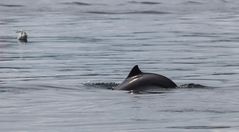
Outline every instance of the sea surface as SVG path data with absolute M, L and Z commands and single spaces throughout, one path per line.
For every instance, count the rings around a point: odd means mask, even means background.
M 0 132 L 7 132 L 238 132 L 239 126 L 239 1 L 231 0 L 92 0 L 0 0 Z M 157 92 L 137 94 L 119 90 L 110 90 L 125 79 L 131 69 L 135 65 L 139 65 L 142 71 L 160 74 L 172 79 L 180 87 L 175 89 L 161 90 Z M 29 37 L 27 43 L 20 42 L 16 39 L 18 30 L 23 30 L 27 32 Z

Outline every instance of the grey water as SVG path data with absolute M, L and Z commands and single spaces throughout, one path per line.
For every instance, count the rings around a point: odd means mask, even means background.
M 206 132 L 236 132 L 239 128 L 239 23 L 239 2 L 235 0 L 178 0 L 174 1 L 166 0 L 80 0 L 40 0 L 36 1 L 30 0 L 0 0 L 0 131 L 9 132 L 94 132 L 98 131 L 107 132 Z M 178 84 L 186 87 L 168 90 L 154 94 L 131 94 L 126 91 L 114 90 L 110 89 L 124 80 L 131 68 L 138 63 L 142 71 L 161 74 L 168 77 Z M 25 30 L 29 36 L 28 43 L 22 43 L 17 40 L 16 30 Z M 187 87 L 188 84 L 206 86 L 202 88 Z

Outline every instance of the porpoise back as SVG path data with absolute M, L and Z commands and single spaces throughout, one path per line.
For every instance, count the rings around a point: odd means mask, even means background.
M 120 84 L 116 87 L 113 89 L 120 90 L 135 90 L 135 91 L 148 89 L 149 88 L 176 88 L 177 86 L 173 81 L 166 77 L 158 74 L 150 73 L 144 73 L 139 69 L 138 65 L 135 65 L 130 72 L 126 79 Z

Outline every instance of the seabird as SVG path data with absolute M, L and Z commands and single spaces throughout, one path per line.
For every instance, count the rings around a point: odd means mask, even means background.
M 28 36 L 26 32 L 21 30 L 22 31 L 19 31 L 15 32 L 19 34 L 18 35 L 17 39 L 22 42 L 27 42 L 27 38 Z

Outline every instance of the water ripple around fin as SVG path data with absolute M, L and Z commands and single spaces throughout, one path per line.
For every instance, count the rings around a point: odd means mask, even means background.
M 148 88 L 144 90 L 140 90 L 134 91 L 135 90 L 129 91 L 128 91 L 129 93 L 134 94 L 160 94 L 167 93 L 176 88 L 159 88 L 151 87 L 153 88 Z M 93 88 L 108 89 L 115 90 L 113 89 L 120 84 L 113 82 L 100 82 L 94 83 L 88 82 L 90 83 L 83 83 L 83 85 L 89 88 Z M 190 83 L 188 84 L 184 84 L 179 86 L 178 88 L 212 88 L 210 87 L 198 84 Z
M 213 88 L 211 87 L 202 85 L 200 84 L 191 83 L 187 84 L 184 84 L 179 86 L 179 88 Z
M 164 90 L 160 89 L 161 90 L 157 89 L 159 90 L 152 89 L 149 89 L 145 90 L 136 91 L 132 90 L 128 92 L 131 94 L 163 94 L 171 92 L 170 91 L 170 89 L 162 89 Z
M 82 84 L 88 87 L 91 87 L 105 89 L 112 89 L 118 85 L 118 83 L 112 82 L 106 83 L 102 82 L 104 83 L 98 82 L 100 83 L 86 83 Z

